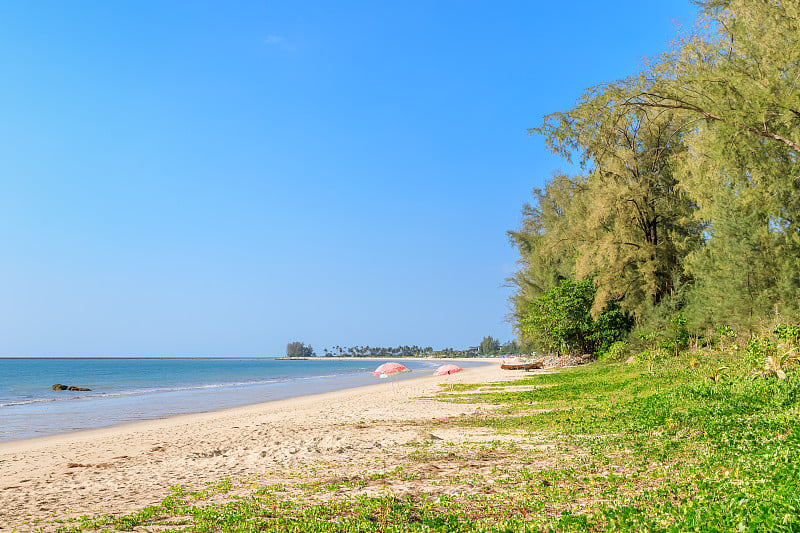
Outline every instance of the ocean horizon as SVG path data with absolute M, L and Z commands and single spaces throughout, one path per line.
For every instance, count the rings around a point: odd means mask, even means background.
M 392 358 L 341 358 L 319 357 L 308 358 L 162 357 L 0 357 L 0 442 L 4 442 L 118 425 L 126 423 L 215 410 L 380 383 L 371 371 Z M 435 359 L 401 359 L 410 372 L 391 378 L 400 380 L 429 375 L 443 362 Z M 92 389 L 88 391 L 51 390 L 54 384 Z M 483 362 L 466 359 L 459 362 L 462 367 L 480 366 Z

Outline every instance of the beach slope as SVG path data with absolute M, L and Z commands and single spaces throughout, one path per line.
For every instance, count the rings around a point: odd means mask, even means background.
M 225 478 L 273 484 L 308 469 L 328 469 L 344 475 L 389 468 L 401 458 L 391 450 L 427 437 L 457 442 L 470 436 L 457 431 L 434 437 L 424 431 L 423 425 L 436 419 L 465 415 L 486 406 L 439 402 L 424 398 L 434 395 L 443 383 L 483 383 L 518 377 L 516 373 L 503 372 L 496 363 L 441 377 L 423 377 L 395 383 L 384 381 L 369 386 L 230 409 L 0 444 L 0 529 L 26 531 L 47 526 L 47 520 L 105 513 L 120 514 L 159 502 L 171 486 L 180 485 L 197 489 Z

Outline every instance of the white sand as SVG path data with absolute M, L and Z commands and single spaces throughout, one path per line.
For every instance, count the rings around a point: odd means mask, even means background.
M 196 488 L 229 476 L 234 479 L 275 479 L 299 465 L 333 465 L 363 469 L 385 460 L 393 446 L 420 440 L 422 431 L 418 423 L 473 412 L 478 406 L 413 399 L 435 394 L 442 383 L 481 383 L 521 377 L 519 372 L 502 372 L 496 360 L 490 366 L 471 368 L 452 376 L 419 378 L 392 383 L 383 381 L 375 385 L 224 410 L 0 444 L 0 530 L 33 531 L 32 522 L 46 518 L 128 512 L 159 502 L 169 487 L 178 484 Z M 443 437 L 454 441 L 463 437 L 455 430 Z

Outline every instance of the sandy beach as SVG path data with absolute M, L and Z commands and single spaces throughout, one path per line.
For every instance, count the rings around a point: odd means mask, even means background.
M 480 437 L 461 430 L 443 429 L 434 436 L 421 426 L 433 420 L 463 415 L 488 406 L 439 402 L 423 398 L 435 394 L 442 383 L 483 383 L 520 377 L 520 372 L 502 372 L 496 359 L 493 364 L 442 377 L 422 377 L 392 384 L 382 380 L 375 385 L 224 410 L 0 444 L 0 530 L 32 531 L 49 525 L 41 520 L 102 513 L 125 513 L 159 502 L 171 486 L 180 485 L 196 488 L 229 477 L 235 482 L 277 483 L 309 467 L 336 475 L 381 471 L 402 460 L 405 445 L 427 439 L 456 443 Z

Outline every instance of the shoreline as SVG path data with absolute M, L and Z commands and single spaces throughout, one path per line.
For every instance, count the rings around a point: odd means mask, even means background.
M 171 485 L 200 486 L 226 479 L 280 478 L 289 467 L 300 465 L 373 465 L 393 447 L 420 439 L 419 425 L 432 420 L 468 414 L 480 406 L 425 400 L 447 383 L 482 383 L 520 378 L 520 374 L 500 370 L 499 365 L 487 364 L 448 376 L 421 376 L 393 383 L 381 383 L 212 411 L 0 443 L 0 530 L 7 524 L 25 532 L 24 521 L 71 515 L 126 512 L 159 502 Z M 461 438 L 457 432 L 447 438 Z
M 320 374 L 307 376 L 292 370 L 288 379 L 268 377 L 263 383 L 215 383 L 209 387 L 204 381 L 195 386 L 137 391 L 112 391 L 108 393 L 87 393 L 86 397 L 64 397 L 31 401 L 0 408 L 0 419 L 6 420 L 6 426 L 0 429 L 0 445 L 7 443 L 162 419 L 184 415 L 205 413 L 335 391 L 371 386 L 377 382 L 372 372 L 371 364 L 380 365 L 386 358 L 314 358 L 310 363 L 300 359 L 296 367 L 289 362 L 287 368 L 308 368 L 308 372 Z M 391 358 L 403 362 L 413 369 L 412 373 L 394 377 L 391 381 L 405 381 L 429 375 L 434 371 L 426 368 L 433 361 L 442 363 L 458 362 L 456 358 Z M 324 361 L 332 359 L 356 362 L 360 370 L 355 373 L 345 370 L 340 376 L 338 371 L 328 372 Z M 489 358 L 472 358 L 462 364 L 482 366 L 493 363 Z M 315 370 L 317 364 L 324 365 Z
M 90 438 L 96 434 L 119 433 L 125 432 L 128 428 L 133 431 L 140 427 L 146 429 L 161 427 L 167 427 L 177 424 L 196 422 L 209 417 L 246 414 L 252 411 L 259 411 L 271 406 L 278 408 L 295 403 L 324 401 L 328 398 L 344 397 L 359 391 L 367 392 L 374 388 L 376 392 L 381 392 L 383 387 L 389 386 L 390 382 L 380 381 L 380 382 L 317 393 L 303 394 L 253 403 L 198 412 L 177 414 L 165 417 L 115 424 L 93 428 L 82 429 L 61 433 L 4 441 L 0 441 L 0 456 L 4 453 L 15 453 L 15 448 L 30 449 L 37 446 L 40 441 L 46 444 L 61 441 L 70 441 L 74 435 L 78 441 L 84 436 Z M 415 381 L 435 377 L 430 375 L 410 376 L 395 381 L 396 385 L 411 383 Z M 470 370 L 484 368 L 497 361 L 488 360 L 482 361 L 484 365 L 467 368 L 459 374 Z M 370 359 L 368 358 L 340 358 L 344 359 Z M 456 361 L 458 358 L 451 358 L 446 361 Z M 405 358 L 393 358 L 398 361 Z

